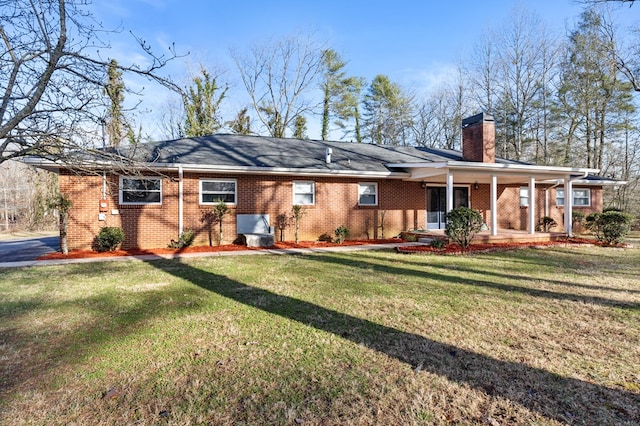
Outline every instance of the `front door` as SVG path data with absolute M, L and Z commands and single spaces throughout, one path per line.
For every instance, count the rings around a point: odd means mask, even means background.
M 427 229 L 444 229 L 446 224 L 445 218 L 446 212 L 446 187 L 427 187 L 427 204 L 426 208 L 427 212 Z M 469 192 L 468 187 L 454 187 L 454 208 L 462 206 L 468 207 L 468 196 Z

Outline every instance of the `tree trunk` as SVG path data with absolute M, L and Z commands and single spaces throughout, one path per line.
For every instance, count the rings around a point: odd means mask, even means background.
M 69 251 L 68 246 L 67 232 L 68 228 L 68 213 L 64 212 L 60 213 L 59 221 L 60 243 L 61 250 L 64 255 L 68 255 Z

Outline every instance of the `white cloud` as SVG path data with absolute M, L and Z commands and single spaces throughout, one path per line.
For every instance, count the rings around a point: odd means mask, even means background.
M 423 96 L 439 88 L 448 83 L 455 81 L 458 74 L 458 65 L 449 63 L 432 63 L 428 68 L 418 69 L 408 69 L 403 71 L 405 83 L 403 83 L 406 87 L 414 92 L 418 96 Z

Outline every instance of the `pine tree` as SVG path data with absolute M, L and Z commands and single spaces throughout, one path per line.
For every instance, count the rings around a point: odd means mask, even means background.
M 306 139 L 307 137 L 306 133 L 307 129 L 307 121 L 305 117 L 303 116 L 297 116 L 295 120 L 294 127 L 294 132 L 293 137 L 297 139 Z
M 234 120 L 227 123 L 231 130 L 236 134 L 247 135 L 251 134 L 250 122 L 250 118 L 248 114 L 248 108 L 242 108 L 238 113 Z
M 222 125 L 219 115 L 219 107 L 227 92 L 228 86 L 222 88 L 217 85 L 217 77 L 211 76 L 204 66 L 201 70 L 201 76 L 197 76 L 193 78 L 193 84 L 183 95 L 183 101 L 185 116 L 184 134 L 188 137 L 195 137 L 213 134 L 217 132 Z
M 123 107 L 125 86 L 122 77 L 122 72 L 118 67 L 118 62 L 113 58 L 109 63 L 107 71 L 107 82 L 105 86 L 104 91 L 109 99 L 109 103 L 106 120 L 106 134 L 108 138 L 109 146 L 117 148 L 125 135 L 123 127 L 125 127 L 123 112 Z
M 330 49 L 324 51 L 322 56 L 323 76 L 323 80 L 321 86 L 323 93 L 323 105 L 322 122 L 321 139 L 326 140 L 328 135 L 330 119 L 330 112 L 335 109 L 333 106 L 334 100 L 339 97 L 344 89 L 343 82 L 345 79 L 345 73 L 343 70 L 346 64 L 334 50 Z

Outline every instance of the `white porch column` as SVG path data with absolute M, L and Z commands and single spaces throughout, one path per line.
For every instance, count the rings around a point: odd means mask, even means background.
M 535 234 L 535 202 L 536 198 L 535 183 L 535 177 L 531 176 L 529 180 L 529 219 L 528 217 L 529 225 L 529 234 Z
M 447 171 L 446 195 L 446 213 L 450 212 L 453 208 L 454 202 L 454 185 L 453 174 L 449 171 Z
M 491 218 L 490 216 L 491 224 L 490 222 L 491 235 L 497 235 L 497 176 L 492 174 L 491 178 L 490 193 L 490 200 Z
M 572 182 L 570 176 L 566 176 L 564 184 L 564 199 L 565 209 L 564 213 L 565 229 L 566 234 L 570 237 L 572 236 L 572 213 L 573 205 Z

